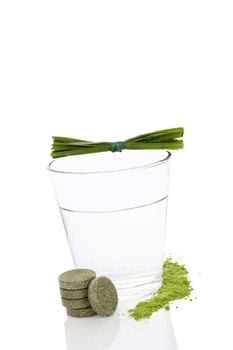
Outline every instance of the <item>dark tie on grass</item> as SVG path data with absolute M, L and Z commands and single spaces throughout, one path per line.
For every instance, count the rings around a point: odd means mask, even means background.
M 67 156 L 110 151 L 115 152 L 120 152 L 125 149 L 132 150 L 152 149 L 167 150 L 174 150 L 183 149 L 183 139 L 179 139 L 184 135 L 184 130 L 181 126 L 177 128 L 167 129 L 144 134 L 131 138 L 124 140 L 126 141 L 108 142 L 95 142 L 82 140 L 74 138 L 63 137 L 57 136 L 53 136 L 52 150 L 51 155 L 53 158 L 57 158 Z

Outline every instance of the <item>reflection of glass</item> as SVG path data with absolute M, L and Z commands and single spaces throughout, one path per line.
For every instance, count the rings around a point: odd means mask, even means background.
M 98 317 L 98 316 L 86 319 L 81 319 L 68 317 L 65 323 L 65 332 L 66 336 L 67 350 L 121 350 L 140 350 L 144 349 L 151 350 L 177 350 L 177 346 L 170 318 L 169 312 L 163 310 L 151 316 L 153 317 L 149 320 L 144 322 L 137 322 L 126 317 L 125 316 L 120 318 L 116 315 L 105 318 Z
M 120 302 L 124 302 L 128 305 L 135 304 L 138 300 L 148 297 L 161 286 L 161 275 L 164 256 L 164 248 L 170 155 L 168 151 L 152 150 L 135 151 L 125 150 L 121 153 L 113 153 L 109 152 L 66 157 L 52 161 L 48 167 L 65 227 L 73 258 L 76 267 L 90 268 L 95 270 L 97 274 L 109 276 L 115 283 L 119 294 Z
M 105 350 L 109 349 L 111 345 L 114 341 L 117 336 L 119 330 L 120 324 L 120 317 L 114 315 L 110 317 L 99 317 L 99 316 L 88 318 L 78 318 L 68 317 L 65 323 L 65 331 L 67 347 L 67 350 Z

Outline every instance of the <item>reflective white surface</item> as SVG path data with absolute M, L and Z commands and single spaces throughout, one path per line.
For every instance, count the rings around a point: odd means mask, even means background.
M 168 311 L 162 310 L 152 316 L 150 320 L 146 321 L 136 321 L 132 320 L 127 316 L 120 316 L 116 314 L 109 317 L 99 317 L 99 316 L 88 318 L 75 318 L 67 316 L 67 320 L 65 322 L 65 331 L 67 350 L 121 350 L 137 350 L 141 349 L 154 350 L 178 350 L 169 313 Z

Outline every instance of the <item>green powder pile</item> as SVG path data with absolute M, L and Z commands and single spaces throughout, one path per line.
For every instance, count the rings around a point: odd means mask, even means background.
M 188 278 L 188 271 L 185 266 L 178 263 L 172 261 L 172 258 L 168 258 L 164 263 L 163 272 L 163 285 L 155 295 L 151 298 L 142 302 L 138 303 L 134 309 L 129 310 L 130 317 L 136 320 L 140 320 L 147 319 L 155 312 L 156 312 L 162 308 L 169 310 L 170 306 L 170 303 L 176 300 L 189 298 L 190 295 L 193 289 L 190 282 Z

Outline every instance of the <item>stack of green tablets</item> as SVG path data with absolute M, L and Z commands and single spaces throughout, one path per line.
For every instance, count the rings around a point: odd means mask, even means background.
M 68 316 L 79 317 L 89 317 L 97 314 L 103 316 L 108 316 L 114 313 L 118 304 L 118 295 L 115 286 L 109 278 L 103 276 L 96 278 L 96 274 L 93 270 L 87 269 L 75 269 L 63 273 L 59 277 L 60 292 L 62 300 L 62 304 L 66 307 Z
M 92 309 L 88 300 L 88 285 L 90 284 L 91 280 L 95 278 L 96 276 L 95 272 L 89 269 L 76 269 L 65 272 L 59 276 L 60 293 L 62 299 L 62 303 L 67 309 L 67 315 L 75 317 L 85 317 L 92 316 L 96 314 L 93 309 Z

